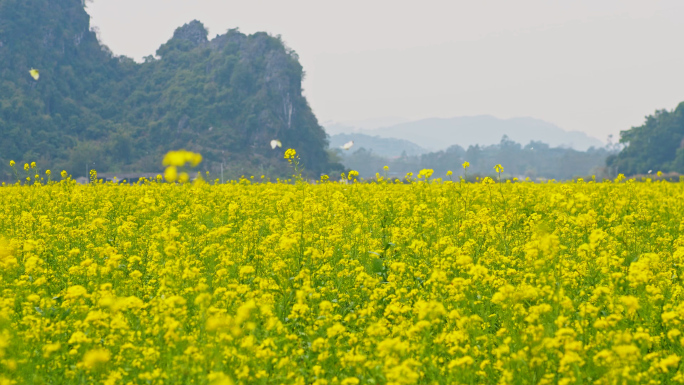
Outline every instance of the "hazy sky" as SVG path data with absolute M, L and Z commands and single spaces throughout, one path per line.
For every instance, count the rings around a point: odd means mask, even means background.
M 684 35 L 684 0 L 518 0 L 420 1 L 348 0 L 342 1 L 308 0 L 95 0 L 87 7 L 102 41 L 116 53 L 139 59 L 150 54 L 171 37 L 175 28 L 194 19 L 202 21 L 208 29 L 210 38 L 236 27 L 247 34 L 262 31 L 282 35 L 285 42 L 298 53 L 305 70 L 304 92 L 320 122 L 348 121 L 387 117 L 411 119 L 487 114 L 502 118 L 529 116 L 552 122 L 567 130 L 584 131 L 600 139 L 643 122 L 643 117 L 657 109 L 671 109 L 684 99 L 684 51 L 681 40 Z

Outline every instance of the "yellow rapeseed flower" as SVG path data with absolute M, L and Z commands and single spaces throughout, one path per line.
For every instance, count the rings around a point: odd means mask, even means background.
M 188 162 L 192 167 L 196 167 L 202 160 L 202 156 L 199 154 L 184 150 L 179 150 L 177 151 L 171 151 L 166 154 L 162 162 L 163 166 L 174 166 L 179 167 L 183 166 Z
M 109 351 L 105 349 L 94 349 L 88 351 L 84 354 L 83 359 L 81 363 L 84 368 L 89 369 L 93 369 L 98 367 L 106 363 L 110 360 L 111 355 Z
M 185 172 L 182 172 L 178 177 L 178 181 L 181 183 L 185 183 L 189 181 L 189 174 Z
M 164 178 L 167 182 L 171 182 L 171 183 L 176 181 L 178 177 L 178 174 L 176 166 L 170 166 L 168 167 L 167 167 L 164 174 Z
M 61 344 L 59 343 L 47 343 L 49 344 L 44 345 L 42 349 L 44 358 L 49 358 L 52 354 L 53 353 L 57 351 L 61 348 Z
M 99 182 L 80 186 L 63 171 L 61 183 L 6 184 L 0 188 L 0 288 L 0 382 L 20 384 L 38 377 L 44 383 L 163 383 L 191 380 L 206 384 L 259 383 L 346 384 L 525 383 L 533 374 L 537 383 L 684 383 L 680 352 L 684 343 L 684 284 L 681 279 L 684 251 L 679 213 L 684 211 L 684 184 L 601 180 L 542 183 L 495 183 L 491 177 L 480 177 L 474 184 L 431 179 L 429 168 L 387 184 L 380 168 L 374 183 L 347 183 L 359 175 L 342 173 L 342 183 L 309 183 L 299 172 L 299 156 L 292 150 L 289 164 L 296 170 L 292 181 L 245 177 L 226 183 L 158 183 L 164 177 L 131 185 Z M 181 153 L 169 156 L 163 177 L 173 172 L 173 181 L 189 179 L 192 156 Z

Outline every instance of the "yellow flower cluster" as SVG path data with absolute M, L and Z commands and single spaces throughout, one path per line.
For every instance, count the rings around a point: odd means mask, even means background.
M 444 182 L 425 173 L 411 183 L 340 183 L 301 184 L 237 183 L 219 185 L 146 182 L 138 185 L 99 183 L 81 187 L 69 179 L 46 185 L 0 187 L 0 372 L 0 383 L 205 384 L 576 384 L 684 383 L 681 359 L 684 354 L 684 185 L 665 182 L 500 183 L 496 192 L 486 183 Z
M 184 150 L 180 150 L 176 151 L 171 151 L 166 154 L 161 164 L 168 167 L 165 168 L 164 179 L 169 182 L 177 182 L 184 183 L 189 181 L 189 176 L 187 172 L 181 172 L 179 175 L 178 168 L 188 164 L 192 167 L 196 167 L 202 160 L 201 154 L 191 152 Z
M 434 170 L 432 169 L 424 169 L 420 171 L 418 175 L 418 179 L 419 179 L 423 178 L 428 179 L 431 177 L 434 172 Z
M 290 160 L 295 158 L 296 154 L 296 150 L 289 148 L 291 149 L 287 149 L 284 154 L 284 159 L 286 159 Z
M 162 162 L 163 166 L 174 166 L 179 167 L 183 166 L 188 162 L 192 167 L 196 167 L 203 160 L 201 154 L 195 153 L 189 151 L 183 150 L 179 150 L 177 151 L 171 151 L 166 154 Z

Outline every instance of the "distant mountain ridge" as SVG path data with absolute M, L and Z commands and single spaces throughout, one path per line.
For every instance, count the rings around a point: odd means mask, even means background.
M 322 123 L 326 131 L 330 135 L 345 133 L 357 132 L 361 130 L 371 130 L 409 122 L 412 120 L 396 117 L 380 117 L 371 119 L 344 121 L 345 122 L 327 121 Z
M 410 141 L 401 139 L 391 138 L 384 138 L 377 136 L 372 136 L 358 133 L 344 134 L 330 135 L 330 147 L 335 149 L 350 141 L 354 141 L 354 147 L 349 151 L 353 152 L 361 148 L 371 151 L 373 154 L 384 157 L 397 157 L 402 155 L 414 156 L 423 154 L 428 152 L 427 150 Z
M 375 129 L 357 129 L 347 126 L 350 133 L 407 140 L 427 150 L 443 150 L 453 145 L 458 145 L 464 148 L 474 145 L 491 145 L 499 143 L 504 135 L 513 141 L 524 145 L 532 141 L 536 141 L 545 143 L 552 147 L 567 147 L 582 151 L 586 150 L 591 147 L 602 147 L 606 145 L 600 140 L 578 131 L 566 131 L 551 123 L 541 120 L 528 117 L 501 119 L 487 115 L 447 118 L 431 118 L 401 123 Z M 346 127 L 344 123 L 339 123 L 331 126 L 338 132 Z

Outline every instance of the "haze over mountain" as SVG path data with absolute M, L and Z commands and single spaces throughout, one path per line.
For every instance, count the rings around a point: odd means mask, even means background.
M 407 140 L 428 150 L 443 150 L 453 145 L 458 145 L 464 148 L 474 145 L 491 145 L 499 143 L 505 134 L 512 141 L 525 145 L 532 141 L 543 142 L 552 147 L 567 147 L 582 151 L 586 150 L 591 147 L 601 147 L 605 144 L 600 140 L 578 131 L 566 131 L 551 123 L 537 119 L 526 117 L 502 119 L 487 115 L 447 118 L 432 118 L 394 124 L 386 127 L 371 129 L 359 129 L 344 123 L 326 125 L 326 131 L 352 133 Z
M 565 180 L 577 177 L 589 178 L 593 175 L 599 179 L 617 176 L 605 166 L 606 158 L 616 153 L 608 147 L 594 148 L 584 151 L 558 147 L 552 148 L 542 142 L 531 142 L 524 146 L 504 137 L 498 144 L 487 146 L 471 146 L 465 149 L 457 145 L 452 146 L 444 150 L 412 156 L 406 155 L 391 158 L 383 157 L 362 147 L 352 151 L 338 151 L 345 167 L 358 171 L 361 177 L 370 178 L 378 174 L 401 178 L 408 173 L 417 173 L 422 169 L 433 169 L 436 177 L 445 177 L 450 169 L 455 175 L 463 175 L 463 162 L 469 162 L 468 175 L 473 176 L 495 175 L 494 165 L 503 164 L 506 176 L 524 178 L 529 177 L 533 180 L 540 178 L 551 178 L 559 180 Z M 386 165 L 390 170 L 383 170 Z
M 412 120 L 398 117 L 378 117 L 380 118 L 375 118 L 359 120 L 347 120 L 340 122 L 331 121 L 323 122 L 322 124 L 329 135 L 333 135 L 345 133 L 357 132 L 363 130 L 374 130 L 374 129 L 392 126 L 397 124 L 410 122 Z
M 617 153 L 619 146 L 604 146 L 597 140 L 593 143 L 579 133 L 569 133 L 545 122 L 529 118 L 502 120 L 487 116 L 466 118 L 445 119 L 449 125 L 431 120 L 401 123 L 388 127 L 373 128 L 373 124 L 387 119 L 360 122 L 366 129 L 355 128 L 352 123 L 339 123 L 332 125 L 332 131 L 340 130 L 352 132 L 335 134 L 330 137 L 331 145 L 345 167 L 358 171 L 362 177 L 371 178 L 379 172 L 384 176 L 384 165 L 389 167 L 388 176 L 401 177 L 409 172 L 415 173 L 424 168 L 434 169 L 437 176 L 444 176 L 448 169 L 458 173 L 464 161 L 470 162 L 469 175 L 490 175 L 494 173 L 493 165 L 500 164 L 505 165 L 506 174 L 510 176 L 537 178 L 553 178 L 563 180 L 575 177 L 615 177 L 612 170 L 605 167 L 606 158 Z M 450 145 L 445 141 L 439 144 L 448 147 L 430 151 L 409 140 L 369 135 L 383 132 L 389 135 L 397 133 L 428 144 L 434 144 L 436 135 L 453 138 L 454 132 L 482 140 L 478 143 L 469 143 L 461 137 L 455 138 L 461 143 Z M 541 137 L 565 144 L 552 146 L 534 138 Z M 353 148 L 345 151 L 337 147 L 351 140 L 355 141 Z M 491 143 L 486 135 L 502 135 L 498 141 Z M 566 140 L 578 147 L 582 144 L 587 148 L 582 150 L 572 149 Z M 514 141 L 508 134 L 517 134 L 519 140 L 531 139 L 526 142 Z M 463 127 L 480 127 L 479 131 L 471 132 Z
M 354 146 L 351 153 L 361 148 L 371 151 L 373 154 L 384 157 L 396 157 L 404 155 L 413 156 L 427 153 L 428 151 L 414 143 L 406 140 L 393 138 L 385 138 L 358 133 L 352 133 L 348 134 L 343 133 L 330 136 L 330 148 L 335 149 L 350 141 L 354 141 Z

